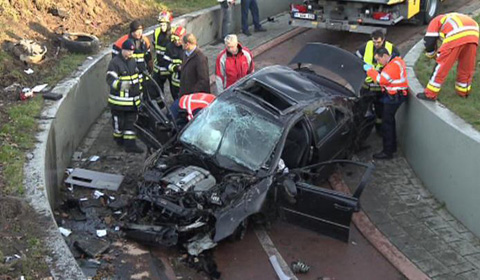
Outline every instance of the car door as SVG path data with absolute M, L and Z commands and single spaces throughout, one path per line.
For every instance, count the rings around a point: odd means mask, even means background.
M 347 118 L 344 113 L 332 106 L 327 106 L 325 107 L 321 107 L 315 110 L 313 114 L 310 114 L 309 119 L 311 123 L 315 139 L 315 154 L 314 158 L 315 162 L 321 162 L 337 158 L 341 158 L 349 144 L 351 133 L 350 134 L 352 128 Z
M 353 213 L 359 211 L 360 207 L 360 197 L 374 168 L 372 164 L 366 164 L 344 160 L 337 160 L 330 163 L 320 163 L 319 165 L 325 164 L 342 163 L 359 165 L 367 168 L 353 195 L 349 195 L 333 190 L 317 186 L 303 182 L 296 182 L 294 188 L 296 188 L 293 192 L 291 187 L 286 187 L 280 192 L 279 199 L 279 208 L 281 217 L 288 222 L 346 242 L 348 242 L 350 230 L 350 225 Z

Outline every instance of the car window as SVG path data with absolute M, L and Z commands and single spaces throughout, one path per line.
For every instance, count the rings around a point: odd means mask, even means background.
M 249 108 L 240 104 L 236 104 L 223 100 L 217 100 L 208 107 L 185 129 L 180 137 L 181 142 L 194 146 L 206 154 L 212 156 L 225 158 L 251 170 L 256 171 L 267 161 L 279 140 L 282 133 L 282 127 L 254 112 Z
M 333 112 L 331 108 L 327 107 L 319 107 L 314 113 L 309 116 L 309 118 L 312 124 L 316 138 L 317 138 L 317 142 L 321 142 L 329 133 L 335 129 L 337 123 Z

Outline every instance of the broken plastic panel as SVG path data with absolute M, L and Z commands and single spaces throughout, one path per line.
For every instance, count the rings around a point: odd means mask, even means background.
M 124 176 L 115 174 L 112 174 L 94 171 L 79 168 L 73 169 L 73 171 L 65 181 L 66 184 L 75 185 L 90 188 L 101 189 L 105 189 L 113 191 L 117 191 L 121 184 L 123 180 Z

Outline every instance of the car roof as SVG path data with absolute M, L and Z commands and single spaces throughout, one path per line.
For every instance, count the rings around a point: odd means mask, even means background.
M 288 67 L 279 65 L 266 67 L 252 74 L 250 78 L 258 81 L 273 88 L 280 94 L 294 102 L 299 103 L 302 101 L 309 101 L 332 95 L 325 88 L 318 85 L 296 71 Z

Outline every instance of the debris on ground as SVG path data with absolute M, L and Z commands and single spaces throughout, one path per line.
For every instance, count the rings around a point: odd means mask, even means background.
M 278 261 L 277 257 L 274 255 L 273 255 L 269 257 L 269 260 L 277 275 L 280 280 L 290 280 L 291 278 L 285 274 L 285 273 L 282 269 L 280 264 Z
M 69 235 L 73 232 L 71 230 L 61 227 L 59 227 L 59 229 L 60 233 L 66 237 L 71 236 Z
M 32 40 L 22 39 L 18 43 L 14 45 L 13 50 L 14 54 L 22 61 L 26 63 L 36 64 L 40 62 L 44 57 L 47 51 L 47 48 Z
M 77 238 L 74 242 L 74 246 L 82 252 L 88 255 L 89 256 L 94 258 L 107 251 L 110 246 L 110 243 L 106 241 L 94 237 L 86 236 L 80 236 L 82 237 L 77 237 Z
M 124 176 L 120 175 L 94 171 L 80 168 L 75 168 L 69 176 L 65 182 L 66 184 L 98 189 L 105 189 L 113 191 L 117 191 L 121 184 L 123 180 Z
M 291 264 L 291 268 L 293 272 L 293 273 L 298 274 L 306 274 L 310 270 L 310 266 L 299 260 L 295 262 L 292 262 Z

